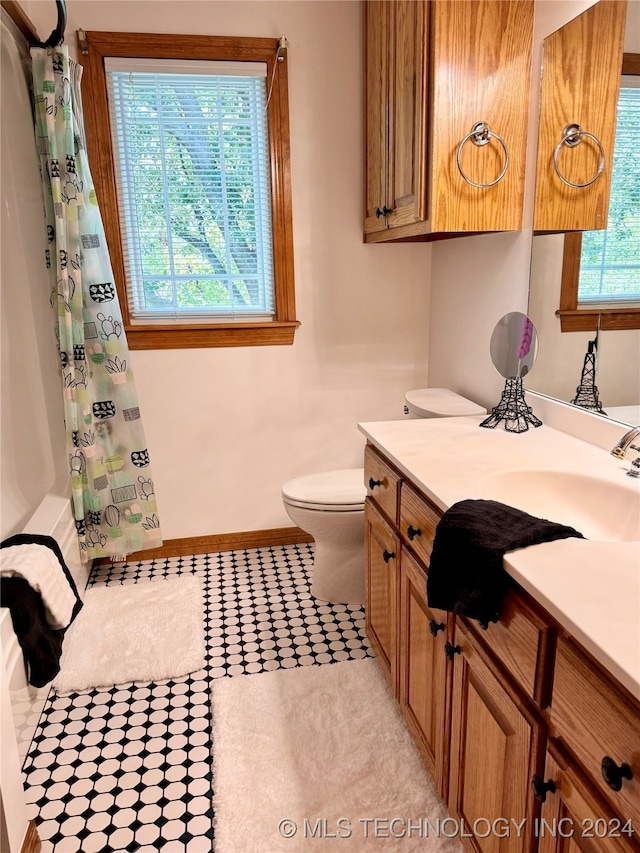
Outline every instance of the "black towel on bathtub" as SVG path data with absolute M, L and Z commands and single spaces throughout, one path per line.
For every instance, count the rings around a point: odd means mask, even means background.
M 1 597 L 2 606 L 9 608 L 14 630 L 24 654 L 28 669 L 28 682 L 36 687 L 42 687 L 54 679 L 60 669 L 64 629 L 53 629 L 48 625 L 42 598 L 29 584 L 24 578 L 17 577 L 4 577 L 0 579 Z
M 47 620 L 46 604 L 38 591 L 34 590 L 28 581 L 18 575 L 0 577 L 0 604 L 9 608 L 14 630 L 24 654 L 28 670 L 28 682 L 36 687 L 42 687 L 54 679 L 59 672 L 63 640 L 66 628 L 58 629 L 51 628 Z M 59 545 L 52 536 L 37 534 L 16 534 L 0 543 L 0 549 L 24 545 L 36 545 L 48 548 L 54 553 L 59 563 L 62 574 L 75 596 L 75 603 L 73 607 L 70 624 L 75 618 L 83 605 L 71 573 L 66 564 Z
M 496 621 L 499 617 L 503 599 L 508 583 L 508 576 L 502 567 L 505 552 L 540 543 L 572 537 L 584 538 L 581 533 L 568 526 L 532 516 L 522 511 L 496 501 L 468 499 L 458 502 L 445 512 L 436 529 L 427 580 L 427 597 L 430 606 L 463 615 L 484 622 Z

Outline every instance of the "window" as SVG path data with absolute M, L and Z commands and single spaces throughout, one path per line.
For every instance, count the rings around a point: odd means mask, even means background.
M 102 212 L 130 348 L 143 349 L 292 343 L 296 326 L 293 273 L 286 56 L 277 39 L 251 39 L 91 32 L 81 41 L 87 142 L 95 185 Z
M 608 226 L 606 230 L 566 234 L 560 312 L 563 331 L 594 330 L 599 323 L 602 329 L 623 329 L 640 328 L 640 162 L 637 155 L 640 134 L 640 58 L 637 54 L 624 54 L 623 75 L 618 104 L 616 133 L 614 149 Z

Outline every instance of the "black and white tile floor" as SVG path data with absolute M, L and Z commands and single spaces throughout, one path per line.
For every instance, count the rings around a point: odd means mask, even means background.
M 118 853 L 123 850 L 138 853 L 210 853 L 214 848 L 212 792 L 210 689 L 214 678 L 358 658 L 372 654 L 365 636 L 363 610 L 352 605 L 328 605 L 311 597 L 309 579 L 313 556 L 312 546 L 301 544 L 105 566 L 93 571 L 88 585 L 117 585 L 193 572 L 201 578 L 205 595 L 206 668 L 177 681 L 132 685 L 47 699 L 23 768 L 27 801 L 42 841 L 42 853 Z

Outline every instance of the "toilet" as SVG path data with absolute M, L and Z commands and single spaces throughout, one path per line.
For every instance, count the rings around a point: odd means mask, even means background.
M 282 499 L 290 519 L 300 528 L 311 535 L 315 542 L 315 554 L 312 572 L 312 594 L 315 598 L 332 603 L 363 605 L 365 600 L 364 567 L 364 506 L 366 495 L 363 468 L 327 471 L 303 476 L 287 481 L 282 487 Z M 413 418 L 433 418 L 469 415 L 486 415 L 486 410 L 448 389 L 434 388 L 407 392 L 405 399 L 407 414 Z

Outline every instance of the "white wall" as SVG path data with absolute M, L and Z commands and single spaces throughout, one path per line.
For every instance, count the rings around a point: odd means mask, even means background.
M 2 26 L 1 100 L 2 104 L 1 142 L 1 218 L 2 240 L 1 267 L 1 375 L 0 443 L 1 477 L 0 534 L 3 538 L 20 531 L 45 494 L 55 487 L 65 488 L 67 466 L 65 453 L 62 403 L 57 372 L 58 360 L 49 305 L 50 284 L 44 264 L 45 238 L 43 204 L 35 150 L 31 109 L 18 48 L 10 32 Z
M 75 29 L 139 31 L 287 37 L 289 44 L 289 77 L 297 314 L 301 324 L 293 346 L 134 352 L 132 356 L 165 539 L 291 525 L 280 500 L 280 486 L 286 479 L 320 470 L 361 465 L 364 440 L 356 426 L 358 421 L 401 417 L 405 390 L 426 386 L 430 245 L 365 246 L 362 241 L 362 76 L 360 3 L 351 1 L 204 2 L 149 0 L 126 2 L 68 0 L 67 42 L 75 44 Z M 55 25 L 53 0 L 24 4 L 42 37 Z

